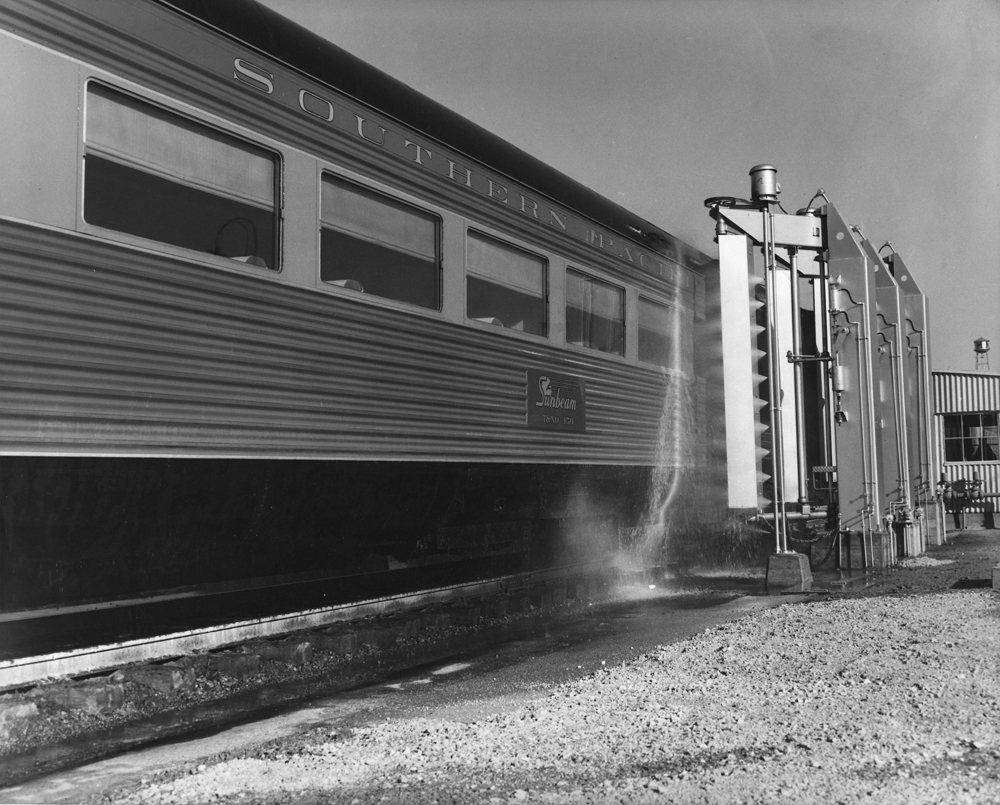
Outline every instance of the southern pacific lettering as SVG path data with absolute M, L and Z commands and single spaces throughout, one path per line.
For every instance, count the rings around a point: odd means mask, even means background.
M 644 251 L 635 243 L 624 243 L 565 212 L 554 209 L 544 202 L 440 153 L 439 149 L 412 140 L 406 135 L 375 121 L 338 101 L 333 101 L 309 89 L 299 88 L 297 92 L 289 93 L 300 111 L 329 124 L 372 145 L 421 166 L 436 174 L 548 227 L 562 231 L 605 253 L 649 271 L 684 288 L 690 287 L 692 277 L 664 259 Z M 281 78 L 241 58 L 235 58 L 233 78 L 250 88 L 283 99 L 286 93 L 275 93 L 275 84 Z

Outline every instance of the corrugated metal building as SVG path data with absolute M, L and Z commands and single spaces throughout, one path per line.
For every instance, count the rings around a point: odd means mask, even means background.
M 938 458 L 945 481 L 953 485 L 978 479 L 982 481 L 983 500 L 978 504 L 968 506 L 966 524 L 970 526 L 985 525 L 994 528 L 992 514 L 1000 492 L 1000 432 L 997 425 L 1000 420 L 1000 375 L 981 372 L 935 371 L 933 377 Z

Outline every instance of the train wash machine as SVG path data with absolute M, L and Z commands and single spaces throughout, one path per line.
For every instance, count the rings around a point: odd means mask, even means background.
M 865 570 L 890 566 L 902 557 L 920 554 L 937 536 L 927 301 L 904 262 L 888 243 L 876 250 L 857 227 L 850 226 L 821 190 L 794 216 L 781 208 L 775 167 L 760 164 L 751 170 L 751 200 L 717 196 L 704 201 L 715 221 L 719 257 L 728 507 L 765 528 L 775 547 L 768 560 L 766 584 L 771 588 L 810 584 L 813 569 Z

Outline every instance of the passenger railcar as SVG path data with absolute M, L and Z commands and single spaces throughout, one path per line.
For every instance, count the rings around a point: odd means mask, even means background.
M 706 256 L 252 0 L 8 0 L 0 9 L 0 94 L 3 104 L 0 215 L 0 659 L 157 635 L 585 561 L 582 534 L 641 524 L 655 467 L 678 472 L 688 459 L 661 454 L 664 409 L 678 422 L 693 415 L 693 334 Z

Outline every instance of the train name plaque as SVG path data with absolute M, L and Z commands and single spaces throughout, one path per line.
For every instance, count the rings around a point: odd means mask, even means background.
M 582 378 L 530 369 L 527 372 L 527 424 L 529 428 L 550 430 L 586 432 L 586 405 L 585 384 Z

